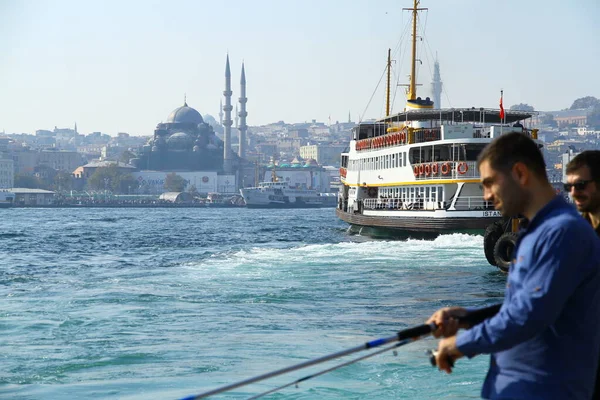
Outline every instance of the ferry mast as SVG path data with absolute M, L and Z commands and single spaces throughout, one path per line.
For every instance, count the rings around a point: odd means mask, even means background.
M 421 0 L 414 0 L 413 8 L 405 8 L 402 10 L 408 10 L 412 11 L 413 16 L 412 21 L 412 45 L 411 68 L 410 82 L 409 87 L 408 100 L 416 100 L 416 47 L 417 27 L 417 23 L 418 11 L 427 10 L 427 8 L 418 8 Z

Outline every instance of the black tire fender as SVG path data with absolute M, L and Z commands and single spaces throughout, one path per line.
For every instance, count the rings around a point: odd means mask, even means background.
M 509 268 L 512 258 L 517 239 L 517 233 L 508 232 L 501 235 L 494 247 L 494 258 L 497 266 L 504 272 L 508 272 Z
M 487 227 L 485 231 L 484 238 L 484 253 L 486 258 L 490 265 L 496 266 L 496 263 L 494 253 L 494 249 L 497 242 L 504 232 L 502 221 L 497 221 Z

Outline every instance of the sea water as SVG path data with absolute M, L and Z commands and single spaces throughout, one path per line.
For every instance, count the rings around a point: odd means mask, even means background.
M 192 208 L 162 209 L 0 209 L 0 399 L 177 399 L 356 346 L 424 322 L 438 308 L 451 305 L 480 306 L 501 302 L 506 277 L 485 262 L 481 236 L 458 234 L 440 236 L 434 240 L 389 241 L 348 235 L 346 224 L 336 219 L 333 209 L 299 210 L 208 209 Z M 478 398 L 488 363 L 487 356 L 459 360 L 450 376 L 431 366 L 425 352 L 438 344 L 434 339 L 425 339 L 376 356 L 285 389 L 267 397 L 273 399 L 447 399 Z M 236 389 L 214 398 L 243 399 L 367 353 L 360 353 Z

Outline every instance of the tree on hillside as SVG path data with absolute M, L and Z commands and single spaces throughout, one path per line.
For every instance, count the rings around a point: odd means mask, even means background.
M 509 109 L 512 111 L 521 111 L 530 112 L 535 111 L 534 107 L 524 103 L 520 103 L 518 104 L 512 105 Z
M 587 121 L 588 125 L 595 129 L 595 130 L 599 130 L 600 128 L 600 105 L 596 105 L 593 109 L 588 115 Z
M 167 191 L 174 192 L 183 192 L 185 188 L 186 184 L 185 179 L 175 173 L 171 173 L 166 176 L 165 180 L 164 187 Z
M 580 98 L 579 98 L 575 100 L 570 108 L 571 110 L 578 109 L 585 109 L 600 106 L 600 100 L 592 96 L 588 96 Z
M 105 167 L 101 167 L 96 170 L 88 180 L 87 184 L 91 189 L 100 190 L 110 190 L 116 193 L 128 193 L 129 189 L 134 190 L 138 188 L 138 182 L 133 178 L 129 172 L 123 171 L 115 164 Z
M 188 189 L 188 191 L 191 195 L 195 197 L 199 196 L 199 193 L 195 185 L 192 184 Z
M 129 163 L 132 158 L 136 158 L 136 155 L 130 151 L 127 150 L 123 152 L 118 160 L 124 163 L 129 164 Z
M 549 113 L 544 115 L 541 118 L 541 123 L 544 125 L 548 125 L 552 127 L 557 127 L 557 123 L 554 119 L 553 115 Z
M 54 176 L 52 188 L 57 191 L 70 191 L 73 187 L 73 175 L 70 173 L 64 171 L 60 171 Z
M 30 188 L 34 189 L 43 188 L 43 183 L 37 177 L 23 174 L 15 174 L 14 179 L 14 187 L 19 188 Z

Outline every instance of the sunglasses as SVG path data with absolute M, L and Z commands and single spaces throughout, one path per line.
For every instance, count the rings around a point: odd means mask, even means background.
M 573 187 L 577 191 L 581 191 L 585 189 L 588 184 L 589 183 L 593 181 L 594 180 L 582 180 L 574 183 L 568 183 L 564 184 L 564 189 L 566 192 L 570 192 Z

